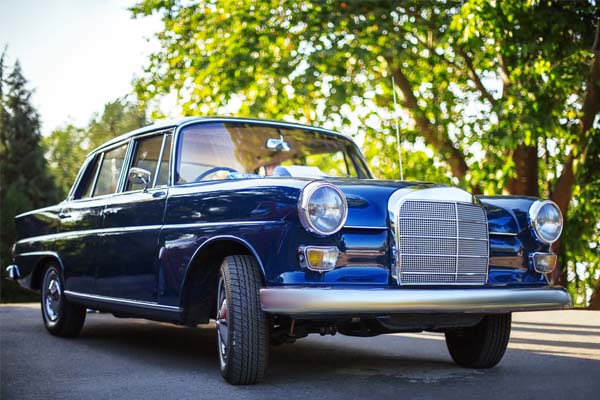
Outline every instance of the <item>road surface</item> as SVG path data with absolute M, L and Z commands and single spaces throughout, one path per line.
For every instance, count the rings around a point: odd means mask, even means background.
M 233 387 L 225 383 L 219 374 L 214 326 L 193 329 L 135 319 L 118 319 L 109 314 L 89 313 L 81 336 L 75 339 L 56 338 L 45 332 L 38 304 L 0 305 L 0 399 L 229 399 L 371 399 L 480 399 L 491 400 L 544 399 L 598 399 L 600 395 L 600 312 L 584 311 L 567 311 L 513 314 L 513 328 L 509 349 L 500 365 L 490 370 L 468 370 L 455 366 L 448 355 L 442 335 L 431 333 L 386 335 L 373 338 L 331 337 L 310 336 L 294 344 L 271 348 L 270 367 L 264 383 L 254 386 Z

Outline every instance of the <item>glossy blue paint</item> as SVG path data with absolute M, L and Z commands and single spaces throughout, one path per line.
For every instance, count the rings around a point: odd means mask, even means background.
M 249 178 L 201 182 L 122 193 L 125 173 L 121 175 L 117 193 L 89 199 L 75 199 L 75 191 L 61 204 L 17 216 L 16 260 L 23 277 L 20 283 L 31 289 L 36 289 L 32 276 L 45 257 L 56 254 L 63 264 L 66 289 L 72 292 L 104 296 L 98 306 L 107 307 L 106 298 L 129 299 L 142 302 L 149 318 L 172 320 L 185 316 L 164 315 L 146 304 L 182 307 L 184 291 L 193 275 L 194 262 L 200 258 L 203 251 L 218 242 L 227 243 L 258 258 L 266 286 L 309 286 L 383 288 L 398 288 L 390 273 L 393 242 L 388 212 L 388 199 L 398 189 L 420 190 L 439 186 L 430 183 L 365 179 L 327 179 L 342 190 L 347 198 L 349 210 L 346 226 L 334 235 L 322 237 L 307 232 L 300 223 L 298 216 L 298 200 L 301 189 L 314 179 L 283 177 Z M 545 278 L 529 265 L 528 256 L 533 251 L 549 251 L 549 246 L 539 243 L 529 229 L 528 210 L 535 199 L 527 197 L 500 197 L 478 196 L 487 213 L 490 236 L 490 256 L 488 286 L 534 286 L 547 284 Z M 320 273 L 303 269 L 298 260 L 298 247 L 307 245 L 336 246 L 341 250 L 337 267 L 331 271 Z M 100 147 L 97 152 L 116 144 L 132 142 L 132 138 L 169 127 L 175 127 L 175 140 L 181 125 L 202 123 L 203 119 L 185 119 L 144 128 L 116 139 Z M 207 280 L 195 288 L 210 292 L 213 281 Z M 113 311 L 126 314 L 129 308 L 122 301 Z M 171 160 L 175 160 L 177 145 L 171 147 Z M 136 308 L 130 308 L 132 315 L 136 315 Z

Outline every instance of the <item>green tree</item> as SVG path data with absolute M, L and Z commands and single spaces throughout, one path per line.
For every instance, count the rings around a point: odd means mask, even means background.
M 83 128 L 69 124 L 50 133 L 43 142 L 51 172 L 57 182 L 62 198 L 65 198 L 74 182 L 78 172 L 87 154 L 94 149 L 112 138 L 141 127 L 148 124 L 144 107 L 139 106 L 136 101 L 125 97 L 106 103 L 102 113 L 97 113 L 93 115 L 87 127 Z
M 4 65 L 6 53 L 4 52 L 0 58 L 0 249 L 0 265 L 6 266 L 10 259 L 10 248 L 15 240 L 14 215 L 57 202 L 57 191 L 47 165 L 41 145 L 40 122 L 38 114 L 31 102 L 32 91 L 27 88 L 27 82 L 17 61 L 9 75 L 4 77 Z M 20 297 L 14 285 L 2 279 L 2 300 L 11 300 Z
M 185 114 L 227 113 L 272 118 L 287 118 L 352 132 L 361 142 L 379 177 L 398 177 L 398 168 L 388 160 L 395 159 L 396 141 L 389 123 L 393 113 L 390 100 L 395 89 L 401 101 L 402 146 L 405 158 L 405 177 L 410 179 L 451 181 L 479 194 L 522 194 L 554 198 L 568 221 L 561 246 L 560 268 L 553 280 L 564 283 L 568 277 L 579 304 L 585 304 L 592 285 L 600 297 L 598 240 L 600 208 L 598 197 L 598 124 L 594 124 L 600 105 L 600 63 L 598 33 L 599 17 L 595 1 L 521 1 L 455 0 L 390 2 L 381 0 L 353 1 L 215 1 L 145 0 L 131 8 L 135 17 L 160 13 L 165 27 L 157 36 L 162 48 L 151 55 L 143 76 L 135 82 L 138 96 L 146 102 L 175 92 Z
M 54 178 L 57 186 L 60 192 L 61 198 L 65 199 L 76 178 L 78 172 L 87 153 L 86 152 L 87 143 L 85 130 L 68 123 L 65 127 L 52 131 L 51 134 L 43 139 L 43 145 L 46 150 L 46 157 L 48 160 L 50 171 Z
M 125 97 L 114 100 L 105 104 L 102 114 L 95 114 L 89 124 L 86 130 L 90 150 L 94 149 L 112 138 L 144 126 L 148 124 L 145 107 L 141 106 L 136 100 Z

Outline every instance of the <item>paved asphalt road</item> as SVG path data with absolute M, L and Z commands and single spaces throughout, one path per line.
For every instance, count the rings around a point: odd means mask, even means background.
M 218 371 L 215 334 L 212 327 L 194 329 L 131 319 L 118 319 L 108 314 L 89 314 L 81 336 L 76 339 L 60 339 L 47 334 L 43 326 L 38 305 L 0 305 L 0 395 L 1 399 L 241 399 L 343 399 L 368 398 L 372 400 L 386 398 L 401 399 L 462 399 L 473 398 L 489 400 L 544 399 L 598 399 L 600 392 L 600 312 L 570 311 L 514 314 L 513 329 L 509 350 L 501 364 L 492 370 L 468 370 L 455 366 L 448 355 L 442 335 L 429 333 L 387 335 L 374 338 L 329 337 L 311 336 L 294 344 L 272 348 L 268 375 L 261 385 L 236 387 L 225 384 Z

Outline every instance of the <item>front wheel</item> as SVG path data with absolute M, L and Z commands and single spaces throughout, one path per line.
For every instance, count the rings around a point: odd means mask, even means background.
M 491 368 L 500 362 L 504 355 L 509 341 L 511 326 L 511 314 L 503 314 L 499 315 L 489 315 L 485 317 L 476 325 L 472 327 L 458 329 L 450 331 L 445 334 L 447 347 L 452 358 L 458 365 L 469 368 Z
M 221 372 L 226 381 L 232 384 L 255 384 L 263 378 L 267 366 L 269 335 L 267 317 L 261 308 L 260 303 L 261 273 L 258 265 L 253 257 L 247 255 L 227 256 L 221 266 L 218 282 L 217 293 L 217 315 L 216 320 L 218 349 Z
M 73 337 L 79 334 L 85 321 L 86 311 L 85 307 L 70 302 L 65 298 L 63 281 L 60 270 L 56 265 L 50 264 L 45 271 L 41 291 L 41 306 L 44 323 L 48 331 L 53 335 L 65 337 Z

